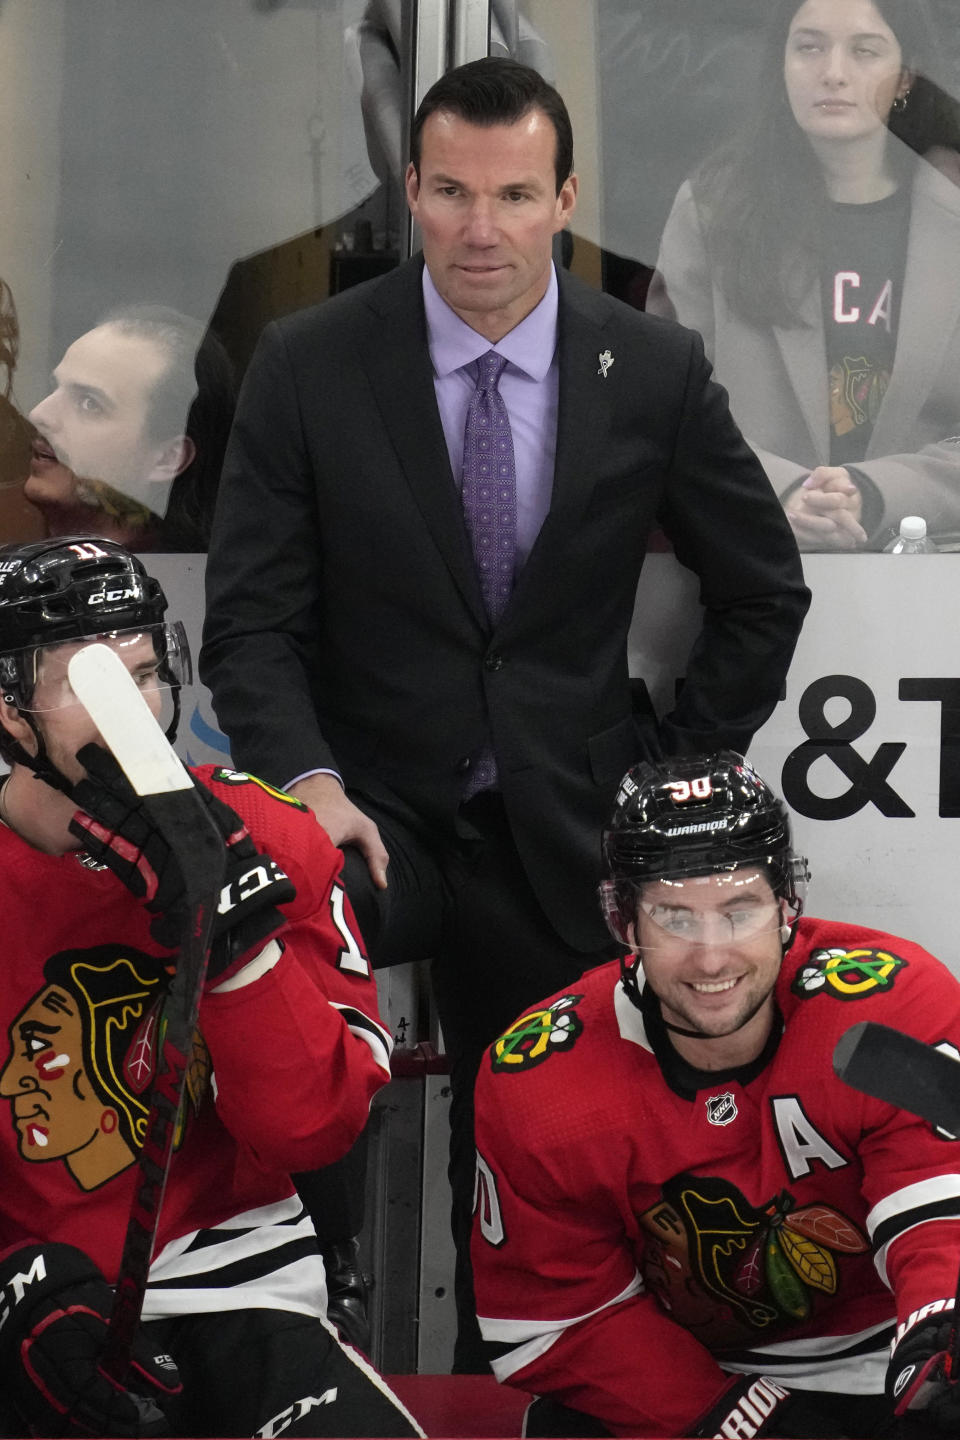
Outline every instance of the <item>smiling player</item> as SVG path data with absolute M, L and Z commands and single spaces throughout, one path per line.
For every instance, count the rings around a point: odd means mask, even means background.
M 604 843 L 607 877 L 600 890 L 609 927 L 627 953 L 522 1016 L 489 1050 L 477 1086 L 478 1179 L 473 1253 L 481 1328 L 498 1378 L 542 1397 L 528 1413 L 528 1435 L 927 1437 L 958 1432 L 960 1393 L 943 1375 L 960 1253 L 960 1177 L 956 1144 L 905 1113 L 856 1093 L 834 1077 L 831 1060 L 837 1039 L 856 1021 L 881 1018 L 929 1043 L 960 1045 L 960 985 L 939 963 L 913 943 L 871 930 L 802 916 L 807 864 L 793 853 L 787 810 L 742 756 L 728 752 L 637 767 L 624 778 Z

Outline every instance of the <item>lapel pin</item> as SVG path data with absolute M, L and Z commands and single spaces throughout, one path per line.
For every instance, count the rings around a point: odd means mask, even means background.
M 598 374 L 606 378 L 609 370 L 614 362 L 614 357 L 611 350 L 607 349 L 598 354 L 599 365 Z

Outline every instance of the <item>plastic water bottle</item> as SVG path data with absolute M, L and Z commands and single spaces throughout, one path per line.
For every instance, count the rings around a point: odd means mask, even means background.
M 898 536 L 884 547 L 884 553 L 906 555 L 937 553 L 937 547 L 927 535 L 926 521 L 920 516 L 906 516 L 901 519 Z

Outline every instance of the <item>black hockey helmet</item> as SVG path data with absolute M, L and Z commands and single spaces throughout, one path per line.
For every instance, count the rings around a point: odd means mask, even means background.
M 179 687 L 192 679 L 188 644 L 181 624 L 163 621 L 167 603 L 160 583 L 149 575 L 140 559 L 112 540 L 88 536 L 68 536 L 0 547 L 0 690 L 7 703 L 15 706 L 29 718 L 40 748 L 37 756 L 31 756 L 0 726 L 0 749 L 7 757 L 25 763 L 62 789 L 61 778 L 46 758 L 41 733 L 32 717 L 40 651 L 76 640 L 149 634 L 159 660 L 162 685 L 172 693 L 173 717 L 167 727 L 168 738 L 174 738 L 179 717 Z
M 646 882 L 719 874 L 752 864 L 764 870 L 774 893 L 798 916 L 802 907 L 803 885 L 807 877 L 806 862 L 793 854 L 788 810 L 746 760 L 734 751 L 724 750 L 711 755 L 641 763 L 626 774 L 617 795 L 612 820 L 603 835 L 603 854 L 606 876 L 599 889 L 606 924 L 619 942 L 629 946 L 640 893 Z

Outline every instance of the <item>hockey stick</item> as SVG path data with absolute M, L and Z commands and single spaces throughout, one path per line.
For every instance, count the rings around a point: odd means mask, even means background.
M 906 1110 L 954 1137 L 960 1136 L 960 1063 L 949 1055 L 907 1034 L 875 1022 L 860 1022 L 847 1030 L 837 1043 L 833 1055 L 833 1068 L 839 1078 L 856 1090 Z
M 914 1114 L 953 1138 L 960 1136 L 960 1062 L 942 1051 L 900 1031 L 876 1022 L 859 1022 L 848 1029 L 836 1044 L 833 1056 L 833 1069 L 839 1078 L 854 1089 Z M 954 1384 L 960 1375 L 960 1279 L 958 1275 L 952 1323 L 945 1351 L 943 1377 Z
M 120 1382 L 126 1372 L 144 1298 L 204 980 L 212 924 L 225 867 L 224 842 L 189 774 L 172 748 L 118 654 L 104 644 L 91 644 L 73 655 L 68 666 L 71 686 L 176 858 L 184 883 L 185 913 L 176 968 L 164 1004 L 158 1035 L 157 1064 L 152 1084 L 146 1132 L 138 1163 L 139 1171 L 125 1237 L 102 1368 Z

